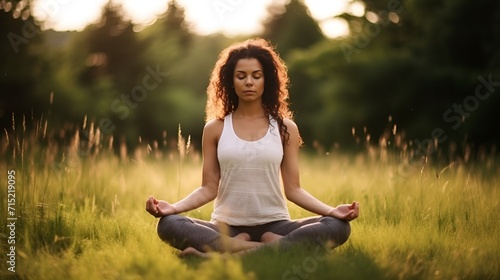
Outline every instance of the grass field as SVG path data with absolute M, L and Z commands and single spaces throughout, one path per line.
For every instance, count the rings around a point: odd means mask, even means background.
M 199 186 L 201 170 L 200 156 L 195 150 L 180 155 L 177 147 L 140 146 L 133 154 L 117 156 L 108 150 L 97 134 L 86 144 L 74 140 L 65 144 L 49 141 L 41 126 L 36 126 L 31 134 L 25 131 L 5 132 L 1 139 L 0 200 L 2 228 L 0 279 L 291 279 L 498 279 L 500 275 L 500 224 L 497 219 L 500 212 L 500 165 L 495 155 L 483 154 L 478 160 L 459 158 L 450 165 L 443 160 L 432 163 L 410 162 L 412 168 L 402 168 L 401 163 L 406 157 L 400 153 L 376 147 L 352 156 L 336 153 L 301 157 L 301 178 L 303 187 L 322 200 L 332 205 L 358 200 L 361 206 L 361 216 L 352 223 L 352 235 L 347 243 L 324 256 L 300 250 L 286 255 L 278 255 L 274 252 L 261 252 L 243 257 L 215 258 L 207 260 L 178 258 L 176 251 L 160 241 L 156 234 L 156 220 L 144 211 L 145 199 L 151 194 L 170 201 L 175 201 Z M 187 214 L 193 217 L 209 219 L 212 208 L 211 204 Z M 312 215 L 290 203 L 292 219 Z M 13 251 L 15 255 L 15 269 L 11 264 Z

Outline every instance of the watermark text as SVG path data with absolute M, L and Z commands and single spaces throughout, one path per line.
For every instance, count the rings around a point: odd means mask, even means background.
M 6 226 L 8 229 L 7 240 L 8 246 L 7 244 L 8 253 L 6 254 L 7 258 L 8 270 L 11 272 L 15 272 L 16 266 L 16 223 L 17 219 L 16 210 L 16 174 L 15 170 L 7 170 L 7 213 Z

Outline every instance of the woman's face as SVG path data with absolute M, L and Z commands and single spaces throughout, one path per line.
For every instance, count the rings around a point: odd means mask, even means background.
M 261 99 L 264 89 L 264 74 L 263 69 L 261 63 L 257 59 L 253 58 L 247 59 L 241 59 L 236 63 L 233 78 L 234 88 L 240 102 L 249 102 Z

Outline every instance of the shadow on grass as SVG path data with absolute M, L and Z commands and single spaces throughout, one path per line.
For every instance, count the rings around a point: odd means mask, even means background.
M 243 270 L 256 276 L 255 279 L 277 279 L 288 280 L 317 279 L 394 279 L 398 277 L 382 269 L 376 264 L 372 257 L 368 255 L 362 250 L 351 245 L 344 245 L 348 248 L 330 250 L 319 245 L 304 247 L 297 247 L 281 252 L 274 248 L 264 248 L 252 253 L 243 256 L 238 259 L 242 266 Z M 192 256 L 182 257 L 184 263 L 194 270 L 198 270 L 207 259 Z
M 311 279 L 391 279 L 382 269 L 377 266 L 373 259 L 362 251 L 351 246 L 341 252 L 335 250 L 331 251 L 318 245 L 305 248 L 294 248 L 281 253 L 274 250 L 263 250 L 244 257 L 242 261 L 245 271 L 252 271 L 257 277 L 257 279 L 279 279 L 288 280 Z

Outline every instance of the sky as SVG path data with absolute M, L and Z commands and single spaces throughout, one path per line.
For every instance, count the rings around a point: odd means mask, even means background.
M 268 5 L 272 2 L 284 2 L 288 0 L 177 0 L 177 3 L 185 9 L 186 19 L 197 34 L 204 35 L 219 32 L 229 35 L 244 34 L 253 34 L 262 29 L 261 22 L 266 18 Z M 34 16 L 45 22 L 43 28 L 61 31 L 70 30 L 81 30 L 87 25 L 95 22 L 99 19 L 102 8 L 109 0 L 88 0 L 84 1 L 70 0 L 35 0 Z M 321 27 L 326 36 L 335 37 L 348 34 L 347 23 L 340 19 L 333 19 L 334 16 L 348 10 L 354 14 L 362 14 L 364 7 L 358 2 L 352 3 L 348 0 L 304 0 L 314 18 L 319 21 Z M 113 0 L 122 5 L 127 17 L 140 28 L 154 23 L 156 17 L 166 11 L 169 0 Z

